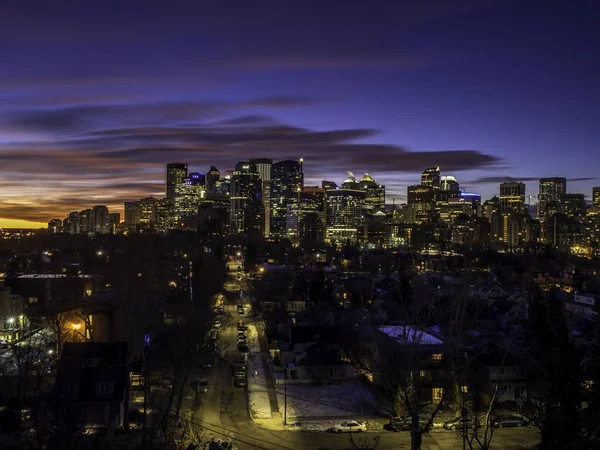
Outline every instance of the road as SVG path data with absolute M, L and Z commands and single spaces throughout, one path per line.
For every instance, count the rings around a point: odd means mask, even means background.
M 241 450 L 263 449 L 270 450 L 309 450 L 324 449 L 339 450 L 352 448 L 349 441 L 349 436 L 320 432 L 285 431 L 272 426 L 268 429 L 253 422 L 249 415 L 246 390 L 234 387 L 231 368 L 235 361 L 243 358 L 243 354 L 237 349 L 236 342 L 237 330 L 236 325 L 238 320 L 243 320 L 247 323 L 252 320 L 249 315 L 239 316 L 237 310 L 241 290 L 245 288 L 244 282 L 236 279 L 237 273 L 233 272 L 229 277 L 226 286 L 224 305 L 225 313 L 220 315 L 221 331 L 219 342 L 219 355 L 212 367 L 205 375 L 212 380 L 208 393 L 197 393 L 191 421 L 202 427 L 205 436 L 219 438 L 227 437 Z M 532 428 L 497 429 L 494 439 L 495 448 L 529 448 L 539 441 L 539 436 Z M 410 449 L 410 434 L 406 432 L 400 433 L 385 432 L 381 431 L 364 433 L 356 438 L 363 439 L 380 438 L 377 450 Z M 463 449 L 461 438 L 458 433 L 444 430 L 436 430 L 423 437 L 423 449 Z

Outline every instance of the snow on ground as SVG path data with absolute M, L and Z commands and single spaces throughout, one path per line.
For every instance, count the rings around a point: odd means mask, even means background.
M 390 337 L 396 339 L 400 344 L 406 344 L 440 345 L 443 342 L 438 338 L 426 332 L 411 326 L 397 325 L 399 326 L 383 326 L 378 329 Z
M 348 418 L 344 419 L 340 418 L 339 420 L 320 420 L 298 421 L 293 422 L 288 420 L 288 425 L 284 426 L 284 429 L 288 431 L 326 431 L 331 428 L 342 423 L 343 421 L 348 420 Z M 380 431 L 383 429 L 383 425 L 386 421 L 374 419 L 362 419 L 354 417 L 353 418 L 365 423 L 367 427 L 367 431 Z
M 379 406 L 375 396 L 366 385 L 360 382 L 348 382 L 348 383 L 329 385 L 287 384 L 287 418 L 306 418 L 347 417 L 370 415 L 379 410 Z M 279 409 L 280 413 L 284 415 L 285 393 L 285 385 L 276 385 Z
M 256 326 L 253 324 L 249 324 L 246 333 L 248 348 L 249 348 L 248 359 L 247 381 L 248 385 L 248 396 L 251 414 L 253 418 L 262 419 L 267 419 L 272 418 L 270 403 L 266 383 L 266 376 L 263 363 L 260 352 L 260 347 L 258 342 Z

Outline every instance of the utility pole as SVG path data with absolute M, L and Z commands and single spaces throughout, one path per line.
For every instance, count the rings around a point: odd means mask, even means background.
M 147 333 L 144 337 L 144 347 L 142 355 L 143 357 L 143 366 L 142 370 L 143 374 L 144 392 L 143 409 L 143 421 L 142 438 L 142 442 L 141 449 L 144 450 L 146 449 L 146 431 L 147 409 L 148 380 L 148 375 L 146 355 L 148 347 L 150 343 L 150 337 Z

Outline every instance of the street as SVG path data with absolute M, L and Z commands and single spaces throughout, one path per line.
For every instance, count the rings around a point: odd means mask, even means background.
M 237 279 L 238 273 L 233 271 L 228 277 L 225 290 L 224 313 L 217 316 L 221 323 L 218 353 L 212 368 L 207 370 L 204 376 L 212 379 L 208 392 L 196 394 L 191 420 L 193 424 L 203 428 L 202 435 L 207 438 L 230 439 L 238 449 L 272 449 L 307 450 L 324 449 L 339 450 L 352 448 L 347 434 L 336 434 L 321 432 L 284 431 L 279 411 L 272 411 L 273 419 L 253 421 L 250 417 L 246 389 L 233 385 L 232 368 L 236 361 L 244 358 L 244 354 L 237 349 L 236 340 L 238 319 L 251 324 L 252 319 L 250 314 L 238 315 L 237 308 L 240 297 L 240 291 L 246 288 L 244 281 Z M 539 441 L 539 433 L 533 427 L 496 430 L 494 436 L 495 448 L 529 448 Z M 463 449 L 462 440 L 458 432 L 443 430 L 438 428 L 423 437 L 423 449 Z M 355 437 L 359 439 L 372 439 L 376 437 L 380 439 L 378 449 L 410 449 L 410 432 L 393 433 L 382 430 L 364 433 Z M 261 357 L 268 359 L 267 349 L 261 349 Z M 260 334 L 263 327 L 257 326 Z M 251 374 L 248 381 L 252 381 Z

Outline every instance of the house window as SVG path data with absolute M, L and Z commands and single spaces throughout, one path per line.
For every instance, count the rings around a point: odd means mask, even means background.
M 443 354 L 432 354 L 432 360 L 437 361 L 442 361 L 443 359 Z
M 468 386 L 466 385 L 461 385 L 460 388 L 462 393 L 464 394 L 468 393 Z
M 443 396 L 443 388 L 432 388 L 432 401 L 434 402 L 440 402 Z
M 594 382 L 593 380 L 584 380 L 582 383 L 583 388 L 586 390 L 590 390 L 593 388 Z
M 112 395 L 113 387 L 113 383 L 99 383 L 97 386 L 97 394 L 100 396 L 107 396 Z
M 425 370 L 420 370 L 419 373 L 419 377 L 424 378 L 425 376 Z

